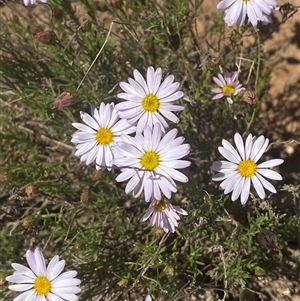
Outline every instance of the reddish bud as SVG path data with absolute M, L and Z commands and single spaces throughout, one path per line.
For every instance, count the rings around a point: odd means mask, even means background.
M 4 182 L 7 181 L 8 177 L 7 172 L 0 172 L 0 182 Z
M 44 44 L 54 44 L 56 35 L 55 34 L 53 31 L 41 31 L 36 33 L 35 32 L 34 36 L 38 41 Z
M 70 92 L 63 92 L 55 99 L 52 105 L 52 109 L 55 109 L 72 105 L 73 104 L 75 100 L 73 96 Z
M 257 237 L 260 244 L 264 247 L 270 251 L 272 251 L 276 249 L 276 246 L 274 234 L 270 231 L 266 230 L 264 230 L 260 232 Z
M 254 105 L 257 101 L 257 97 L 255 93 L 256 92 L 250 91 L 245 91 L 244 95 L 243 96 L 243 100 L 248 103 L 252 105 Z
M 37 195 L 38 191 L 37 187 L 33 186 L 35 185 L 31 185 L 26 188 L 26 193 L 29 198 L 33 198 Z

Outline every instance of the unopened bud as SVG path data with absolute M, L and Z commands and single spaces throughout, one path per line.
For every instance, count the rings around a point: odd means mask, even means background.
M 63 92 L 55 99 L 52 105 L 52 109 L 56 109 L 58 108 L 65 107 L 69 106 L 73 104 L 75 100 L 74 96 L 69 92 Z
M 167 275 L 172 277 L 173 275 L 174 277 L 174 268 L 170 266 L 167 266 L 165 269 L 166 276 Z
M 55 42 L 56 35 L 55 34 L 53 31 L 41 31 L 34 34 L 34 37 L 40 42 L 44 44 L 52 44 L 52 46 Z
M 26 188 L 26 193 L 29 198 L 33 198 L 37 195 L 38 191 L 37 187 L 33 186 L 35 185 L 31 185 Z
M 265 230 L 264 230 L 260 232 L 257 237 L 260 244 L 264 247 L 270 251 L 274 250 L 276 249 L 276 245 L 274 235 L 271 231 Z
M 1 274 L 0 275 L 0 286 L 3 286 L 6 282 L 5 275 Z
M 155 232 L 156 236 L 158 237 L 162 237 L 164 234 L 165 233 L 163 229 L 159 227 L 156 227 Z
M 255 92 L 251 91 L 245 91 L 244 95 L 243 96 L 243 100 L 248 103 L 252 105 L 256 104 L 257 100 L 257 96 L 256 96 Z
M 7 181 L 8 177 L 7 172 L 0 172 L 0 182 L 4 182 Z
M 84 203 L 88 202 L 89 198 L 89 191 L 88 189 L 84 189 L 81 194 L 80 199 L 81 202 Z

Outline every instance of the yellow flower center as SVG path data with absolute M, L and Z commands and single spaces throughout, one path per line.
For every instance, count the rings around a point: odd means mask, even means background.
M 154 112 L 158 110 L 160 106 L 160 104 L 159 100 L 157 96 L 153 94 L 148 94 L 143 98 L 142 105 L 143 109 L 147 112 L 153 113 Z
M 255 174 L 257 166 L 255 162 L 251 160 L 244 160 L 240 162 L 237 169 L 240 174 L 244 177 L 251 177 Z
M 142 156 L 140 160 L 140 162 L 143 168 L 144 168 L 151 171 L 155 170 L 159 164 L 159 156 L 157 152 L 153 151 L 146 151 Z
M 230 85 L 224 85 L 222 88 L 222 93 L 226 96 L 230 96 L 235 93 L 235 89 L 234 86 Z
M 111 143 L 113 140 L 113 135 L 112 131 L 108 128 L 100 128 L 97 133 L 96 136 L 96 140 L 98 143 L 99 144 L 103 145 L 107 145 Z
M 161 212 L 165 210 L 166 209 L 166 205 L 164 201 L 165 200 L 162 200 L 160 201 L 154 205 L 155 210 L 157 211 L 161 211 Z
M 35 279 L 34 284 L 34 288 L 37 294 L 40 295 L 47 295 L 51 290 L 51 283 L 48 279 L 47 277 L 43 276 L 39 276 Z

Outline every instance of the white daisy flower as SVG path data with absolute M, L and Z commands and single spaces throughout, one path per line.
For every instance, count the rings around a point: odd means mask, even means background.
M 80 293 L 81 289 L 77 286 L 82 282 L 78 279 L 73 277 L 77 276 L 77 271 L 68 271 L 61 274 L 61 273 L 65 266 L 65 260 L 59 260 L 59 256 L 55 255 L 49 263 L 47 269 L 46 266 L 44 256 L 40 250 L 37 247 L 34 252 L 28 250 L 26 253 L 26 257 L 29 267 L 16 263 L 11 263 L 15 271 L 11 276 L 6 277 L 6 281 L 17 283 L 9 286 L 9 289 L 18 292 L 23 292 L 12 301 L 64 301 L 62 300 L 75 301 L 79 299 L 75 294 Z
M 24 4 L 25 6 L 37 4 L 38 1 L 36 0 L 24 0 Z M 47 3 L 47 0 L 38 0 L 43 3 Z
M 187 212 L 178 206 L 173 205 L 167 200 L 163 199 L 159 201 L 153 200 L 150 205 L 145 214 L 141 219 L 144 223 L 151 215 L 150 226 L 156 226 L 162 228 L 167 234 L 170 230 L 173 234 L 175 232 L 175 228 L 178 227 L 178 222 L 180 218 L 179 214 L 183 215 L 187 215 Z
M 226 24 L 229 26 L 236 24 L 241 27 L 244 24 L 246 16 L 247 15 L 252 25 L 256 26 L 259 20 L 265 23 L 271 23 L 272 21 L 270 16 L 272 9 L 277 7 L 276 0 L 221 0 L 217 6 L 218 9 L 225 10 L 225 15 L 224 19 Z
M 246 88 L 244 88 L 242 86 L 237 79 L 238 73 L 236 72 L 235 71 L 232 75 L 226 72 L 225 74 L 224 72 L 224 76 L 218 72 L 217 77 L 213 77 L 214 82 L 221 88 L 212 88 L 211 91 L 216 94 L 212 99 L 214 100 L 219 99 L 226 96 L 226 100 L 232 105 L 233 101 L 231 97 L 236 95 Z
M 80 161 L 86 161 L 86 165 L 88 165 L 95 161 L 96 163 L 96 169 L 106 168 L 110 170 L 112 166 L 111 161 L 115 156 L 112 146 L 118 141 L 121 141 L 120 136 L 122 133 L 126 134 L 130 134 L 135 131 L 136 127 L 128 124 L 127 120 L 120 120 L 120 119 L 114 107 L 114 103 L 107 104 L 101 103 L 99 110 L 93 106 L 91 106 L 91 115 L 84 112 L 80 112 L 81 118 L 86 125 L 79 123 L 72 123 L 73 126 L 79 130 L 72 135 L 71 143 L 77 144 L 76 149 L 75 156 L 81 156 Z
M 121 182 L 130 179 L 126 186 L 125 191 L 127 193 L 133 192 L 133 195 L 136 199 L 144 190 L 144 196 L 147 203 L 152 197 L 156 200 L 161 200 L 161 192 L 169 199 L 171 196 L 171 192 L 177 192 L 177 187 L 174 180 L 181 182 L 187 182 L 188 178 L 176 169 L 181 169 L 189 166 L 191 162 L 180 159 L 188 154 L 190 149 L 190 144 L 182 144 L 185 138 L 181 137 L 175 138 L 178 131 L 174 128 L 163 136 L 160 124 L 156 124 L 151 128 L 147 125 L 143 134 L 137 134 L 135 138 L 125 135 L 121 136 L 123 142 L 117 142 L 116 152 L 119 152 L 119 158 L 113 160 L 112 163 L 121 168 L 122 173 L 117 176 L 116 181 Z
M 282 180 L 281 175 L 269 168 L 277 166 L 283 163 L 283 159 L 274 159 L 258 164 L 257 162 L 265 151 L 269 143 L 269 139 L 267 139 L 263 136 L 255 137 L 249 134 L 244 145 L 241 135 L 236 132 L 234 139 L 237 150 L 225 139 L 222 140 L 223 147 L 219 147 L 218 149 L 221 155 L 229 161 L 217 161 L 213 163 L 211 169 L 217 172 L 212 179 L 215 181 L 222 181 L 219 188 L 223 190 L 225 194 L 232 192 L 231 200 L 234 201 L 240 196 L 241 203 L 245 204 L 248 199 L 250 191 L 250 184 L 252 183 L 258 195 L 262 200 L 266 197 L 264 188 L 275 194 L 276 190 L 272 184 L 263 177 L 274 180 Z
M 120 87 L 126 93 L 121 93 L 117 95 L 119 98 L 127 100 L 116 105 L 120 117 L 126 119 L 131 124 L 137 124 L 137 133 L 141 133 L 148 124 L 151 128 L 155 123 L 159 123 L 163 131 L 169 126 L 163 116 L 175 123 L 179 123 L 179 120 L 175 114 L 170 111 L 182 111 L 184 107 L 173 104 L 183 96 L 183 92 L 177 90 L 179 86 L 179 82 L 174 82 L 174 75 L 169 75 L 161 84 L 162 76 L 162 70 L 160 67 L 155 71 L 154 67 L 149 67 L 147 71 L 147 77 L 146 82 L 138 70 L 133 71 L 134 79 L 130 78 L 128 80 L 129 83 L 123 82 L 120 83 Z

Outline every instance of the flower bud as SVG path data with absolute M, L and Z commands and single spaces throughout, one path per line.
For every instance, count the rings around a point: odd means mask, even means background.
M 248 103 L 252 105 L 256 104 L 257 100 L 257 96 L 256 96 L 255 92 L 251 91 L 248 90 L 247 92 L 246 90 L 243 96 L 243 100 Z
M 55 99 L 52 105 L 52 109 L 56 109 L 58 108 L 65 107 L 69 106 L 73 104 L 75 100 L 73 96 L 70 92 L 63 92 Z
M 54 32 L 52 31 L 41 31 L 34 34 L 34 36 L 37 40 L 43 44 L 52 44 L 52 46 L 55 42 L 55 38 L 56 36 Z
M 266 230 L 264 230 L 260 232 L 257 237 L 260 244 L 264 247 L 270 251 L 272 251 L 276 249 L 276 246 L 274 234 L 270 231 Z
M 89 191 L 88 189 L 84 189 L 81 193 L 80 200 L 82 203 L 87 203 L 89 199 Z
M 7 181 L 8 177 L 7 172 L 0 172 L 0 182 L 4 182 Z
M 38 191 L 37 187 L 33 186 L 35 185 L 31 185 L 26 188 L 26 193 L 29 198 L 33 198 L 37 195 Z

